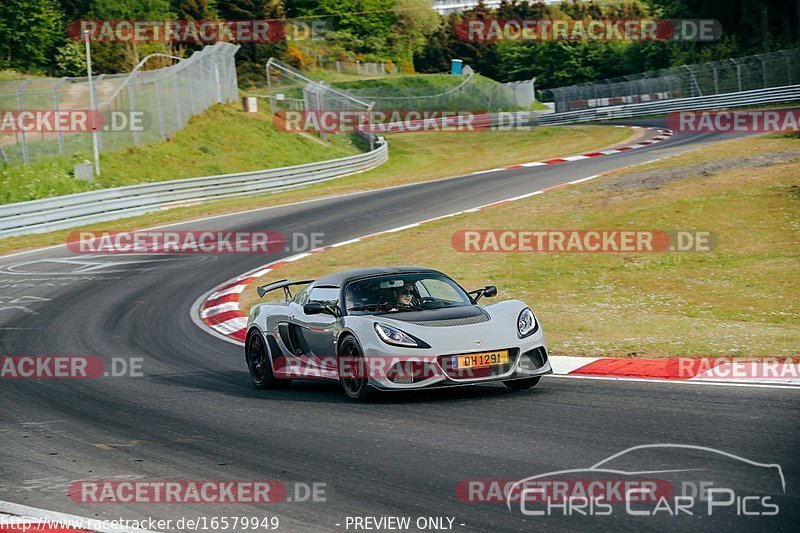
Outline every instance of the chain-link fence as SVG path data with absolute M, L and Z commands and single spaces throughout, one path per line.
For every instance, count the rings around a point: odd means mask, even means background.
M 617 105 L 722 94 L 800 84 L 800 49 L 791 49 L 775 52 L 700 64 L 689 65 L 584 84 L 541 91 L 540 101 L 555 102 L 557 113 Z
M 522 81 L 505 83 L 496 85 L 492 90 L 492 96 L 502 102 L 508 102 L 511 109 L 517 108 L 529 110 L 535 101 L 535 94 L 534 79 Z
M 533 80 L 500 84 L 477 75 L 466 65 L 462 77 L 453 77 L 456 85 L 420 85 L 396 83 L 360 89 L 335 88 L 325 83 L 312 79 L 305 74 L 273 58 L 267 65 L 268 95 L 262 95 L 269 100 L 270 109 L 274 112 L 281 109 L 304 110 L 317 109 L 334 110 L 365 109 L 369 107 L 375 110 L 462 110 L 488 112 L 523 109 L 530 109 L 535 97 Z
M 184 127 L 191 117 L 202 112 L 215 103 L 236 101 L 238 97 L 235 56 L 239 46 L 220 42 L 196 52 L 190 57 L 179 61 L 172 66 L 151 70 L 134 70 L 131 74 L 101 75 L 92 77 L 98 111 L 102 116 L 102 124 L 98 131 L 99 151 L 108 151 L 165 139 Z M 33 78 L 20 81 L 0 83 L 0 111 L 4 112 L 91 110 L 91 102 L 87 77 L 75 78 Z M 32 162 L 43 158 L 61 155 L 92 154 L 92 134 L 85 132 L 43 130 L 45 128 L 16 128 L 12 131 L 6 128 L 0 129 L 0 161 L 10 164 Z
M 346 91 L 335 89 L 272 57 L 266 65 L 267 85 L 267 94 L 256 94 L 252 95 L 266 100 L 271 113 L 275 115 L 279 130 L 279 122 L 284 111 L 303 111 L 326 110 L 364 112 L 363 117 L 368 121 L 369 113 L 373 107 L 371 103 L 353 96 Z M 356 137 L 366 148 L 373 149 L 377 140 L 376 136 L 357 132 Z M 318 132 L 323 139 L 328 140 L 333 132 Z M 354 132 L 347 132 L 348 137 Z
M 403 85 L 398 84 L 360 89 L 348 89 L 347 93 L 358 98 L 373 103 L 376 110 L 468 110 L 484 112 L 491 112 L 521 109 L 529 109 L 534 101 L 534 80 L 501 84 L 476 74 L 469 66 L 465 66 L 461 77 L 456 85 L 449 87 Z

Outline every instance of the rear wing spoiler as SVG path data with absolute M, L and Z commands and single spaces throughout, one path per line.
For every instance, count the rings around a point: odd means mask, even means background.
M 257 287 L 257 292 L 259 297 L 263 297 L 268 292 L 278 289 L 283 289 L 287 300 L 293 298 L 289 287 L 297 285 L 303 285 L 311 283 L 316 280 L 291 281 L 284 279 L 282 280 L 265 285 Z

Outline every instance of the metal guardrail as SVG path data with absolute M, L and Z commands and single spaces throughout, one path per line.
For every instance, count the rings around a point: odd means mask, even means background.
M 677 99 L 619 105 L 542 115 L 538 116 L 538 123 L 542 125 L 553 125 L 645 116 L 658 115 L 676 111 L 732 108 L 788 102 L 800 100 L 800 85 L 784 86 L 732 93 Z
M 0 237 L 39 233 L 70 228 L 85 224 L 112 220 L 154 212 L 167 208 L 211 200 L 271 192 L 277 192 L 337 178 L 375 168 L 388 160 L 388 144 L 379 137 L 376 148 L 369 152 L 343 158 L 288 167 L 241 173 L 176 180 L 108 189 L 4 205 L 0 206 Z
M 475 114 L 470 124 L 477 129 L 503 126 L 509 128 L 518 126 L 557 125 L 585 122 L 594 122 L 614 119 L 661 115 L 672 112 L 696 110 L 710 110 L 800 101 L 800 85 L 786 87 L 772 88 L 716 95 L 611 106 L 558 113 L 544 113 L 536 111 L 521 111 Z M 420 127 L 425 121 L 421 119 L 416 121 L 376 124 L 366 130 L 377 134 L 401 131 L 406 127 L 410 132 L 416 126 Z M 441 124 L 441 119 L 437 119 L 437 124 Z

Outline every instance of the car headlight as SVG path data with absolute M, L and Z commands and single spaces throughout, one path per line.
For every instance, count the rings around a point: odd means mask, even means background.
M 519 314 L 517 324 L 519 338 L 523 338 L 529 336 L 538 329 L 538 325 L 531 309 L 527 307 Z
M 388 344 L 399 346 L 429 348 L 427 344 L 395 327 L 375 322 L 374 327 L 381 340 Z

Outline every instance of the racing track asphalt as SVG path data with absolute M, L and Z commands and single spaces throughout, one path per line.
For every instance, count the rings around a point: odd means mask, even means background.
M 207 334 L 191 321 L 188 308 L 206 290 L 243 272 L 290 253 L 261 256 L 75 256 L 62 247 L 0 258 L 0 355 L 95 355 L 104 358 L 143 358 L 144 376 L 87 380 L 3 380 L 0 384 L 0 500 L 90 517 L 116 518 L 275 515 L 282 520 L 280 531 L 344 530 L 345 516 L 454 516 L 456 531 L 525 531 L 545 525 L 561 529 L 675 529 L 674 519 L 625 516 L 526 518 L 501 504 L 463 503 L 455 494 L 459 480 L 482 478 L 517 479 L 554 470 L 586 467 L 630 446 L 652 443 L 679 443 L 713 447 L 759 462 L 780 464 L 786 479 L 786 494 L 778 517 L 744 519 L 725 513 L 693 518 L 689 526 L 791 530 L 798 524 L 800 467 L 800 402 L 795 390 L 546 378 L 531 392 L 512 394 L 499 385 L 381 396 L 374 404 L 351 404 L 332 384 L 300 383 L 281 391 L 257 391 L 249 382 L 241 348 Z M 558 165 L 516 169 L 291 205 L 175 225 L 173 229 L 274 230 L 282 232 L 325 232 L 325 245 L 684 151 L 722 138 L 677 134 L 662 143 L 610 156 Z M 75 504 L 66 495 L 71 480 L 122 478 L 128 476 L 144 479 L 277 479 L 289 485 L 297 481 L 327 483 L 327 501 L 248 506 L 101 505 Z M 680 467 L 691 459 L 666 453 L 664 457 Z

